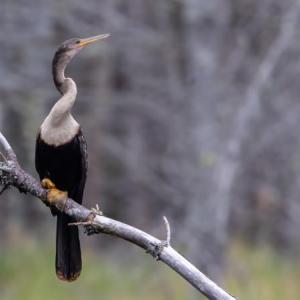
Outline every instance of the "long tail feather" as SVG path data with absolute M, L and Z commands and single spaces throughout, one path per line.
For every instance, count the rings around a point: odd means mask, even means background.
M 68 223 L 72 223 L 72 219 L 63 213 L 59 212 L 57 215 L 57 223 L 56 246 L 56 273 L 58 278 L 65 281 L 72 281 L 76 280 L 79 276 L 82 268 L 81 253 L 79 237 L 78 228 L 75 226 L 69 226 Z

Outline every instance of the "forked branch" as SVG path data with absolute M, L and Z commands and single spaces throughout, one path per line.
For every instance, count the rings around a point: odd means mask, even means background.
M 77 222 L 69 225 L 84 225 L 88 234 L 103 233 L 115 236 L 121 238 L 139 246 L 145 250 L 158 260 L 162 261 L 183 277 L 199 291 L 209 299 L 214 300 L 233 300 L 235 299 L 202 273 L 193 265 L 170 246 L 170 242 L 171 234 L 169 222 L 164 218 L 167 230 L 167 236 L 165 241 L 160 240 L 143 231 L 131 226 L 104 216 L 98 209 L 88 209 L 69 198 L 63 198 L 51 204 L 70 216 Z M 18 163 L 16 155 L 4 136 L 0 133 L 0 144 L 4 150 L 3 156 L 6 157 L 0 163 L 0 184 L 4 186 L 14 186 L 22 192 L 28 193 L 33 195 L 41 200 L 48 206 L 50 205 L 47 198 L 47 190 L 42 187 L 39 182 L 23 170 Z

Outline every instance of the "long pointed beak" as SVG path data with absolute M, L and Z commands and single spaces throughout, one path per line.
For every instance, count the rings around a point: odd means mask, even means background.
M 110 36 L 110 34 L 103 34 L 99 35 L 83 39 L 80 39 L 80 43 L 79 44 L 80 47 L 84 47 L 99 40 L 104 39 Z

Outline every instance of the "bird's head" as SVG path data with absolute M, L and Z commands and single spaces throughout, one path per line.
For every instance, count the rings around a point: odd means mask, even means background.
M 103 34 L 101 35 L 96 36 L 80 39 L 82 38 L 74 38 L 64 41 L 59 47 L 56 53 L 58 53 L 62 56 L 67 56 L 71 58 L 75 55 L 82 49 L 87 46 L 95 42 L 108 37 L 111 35 L 109 34 Z
M 60 90 L 64 80 L 64 70 L 67 65 L 70 61 L 80 50 L 89 45 L 93 43 L 106 38 L 110 36 L 110 34 L 104 34 L 86 38 L 73 38 L 65 41 L 60 45 L 55 54 L 53 60 L 52 66 L 53 76 L 56 87 Z

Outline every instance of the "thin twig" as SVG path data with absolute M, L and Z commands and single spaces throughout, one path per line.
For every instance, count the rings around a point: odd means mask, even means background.
M 165 222 L 167 236 L 166 238 L 166 242 L 167 246 L 170 246 L 171 236 L 171 230 L 170 225 L 166 216 L 163 216 L 164 224 Z
M 3 147 L 7 155 L 7 153 L 13 151 L 10 145 L 4 135 L 0 132 L 0 143 Z
M 0 151 L 0 156 L 3 160 L 3 161 L 7 162 L 7 160 L 3 153 Z

